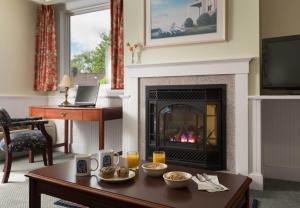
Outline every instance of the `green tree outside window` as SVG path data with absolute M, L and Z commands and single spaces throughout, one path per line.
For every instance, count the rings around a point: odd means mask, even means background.
M 71 60 L 71 71 L 74 76 L 79 73 L 104 73 L 105 71 L 105 55 L 108 47 L 110 43 L 110 37 L 105 33 L 103 33 L 99 36 L 102 40 L 96 47 L 94 50 L 82 52 L 81 54 L 74 55 L 74 56 Z

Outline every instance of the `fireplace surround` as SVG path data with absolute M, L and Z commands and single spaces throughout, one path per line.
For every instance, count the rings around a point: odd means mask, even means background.
M 221 84 L 227 84 L 227 99 L 226 104 L 227 120 L 226 124 L 227 156 L 227 170 L 239 174 L 248 175 L 253 179 L 252 188 L 261 189 L 263 184 L 263 177 L 261 171 L 261 156 L 260 137 L 255 133 L 255 129 L 259 129 L 259 119 L 253 122 L 248 123 L 248 119 L 256 118 L 256 111 L 248 111 L 248 83 L 249 65 L 253 58 L 251 57 L 239 58 L 217 59 L 181 62 L 151 64 L 142 64 L 126 66 L 125 75 L 125 87 L 123 99 L 123 127 L 122 152 L 133 151 L 139 151 L 142 159 L 145 159 L 145 108 L 145 86 L 160 85 Z M 250 127 L 250 132 L 247 131 Z
M 226 170 L 226 85 L 218 84 L 220 85 L 181 85 L 159 86 L 146 86 L 146 141 L 146 159 L 151 160 L 153 151 L 156 150 L 162 150 L 166 152 L 168 162 L 177 164 L 195 166 L 215 170 Z

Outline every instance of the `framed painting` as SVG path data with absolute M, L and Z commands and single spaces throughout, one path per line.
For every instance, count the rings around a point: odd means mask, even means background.
M 145 47 L 170 45 L 200 43 L 222 41 L 226 41 L 226 0 L 145 0 Z

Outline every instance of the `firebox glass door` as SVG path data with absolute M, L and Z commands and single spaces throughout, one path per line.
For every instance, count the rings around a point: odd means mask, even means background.
M 159 114 L 159 134 L 161 145 L 166 146 L 174 146 L 179 145 L 183 146 L 184 143 L 187 148 L 191 147 L 198 148 L 202 145 L 203 141 L 204 129 L 204 119 L 203 112 L 193 106 L 184 104 L 173 104 L 175 105 L 170 105 L 162 109 Z

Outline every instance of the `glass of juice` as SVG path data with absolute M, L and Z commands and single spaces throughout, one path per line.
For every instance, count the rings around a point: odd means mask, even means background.
M 139 165 L 139 153 L 135 151 L 129 151 L 131 152 L 127 152 L 127 158 L 128 168 L 134 170 L 138 169 Z
M 165 152 L 163 151 L 154 151 L 153 154 L 153 162 L 156 163 L 165 163 L 166 159 Z

